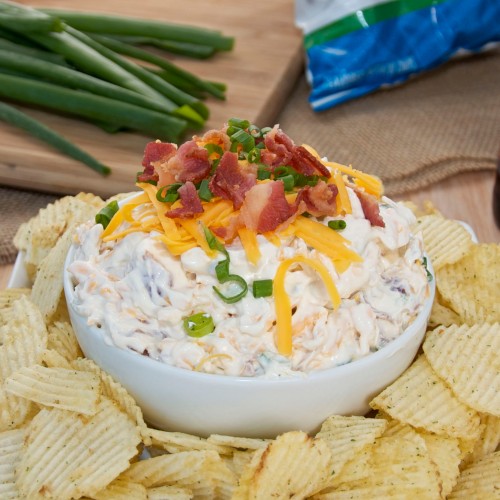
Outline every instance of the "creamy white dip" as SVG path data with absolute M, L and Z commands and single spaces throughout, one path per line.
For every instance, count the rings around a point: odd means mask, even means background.
M 334 311 L 322 279 L 312 268 L 295 266 L 286 275 L 285 286 L 293 308 L 292 324 L 294 331 L 292 356 L 279 355 L 275 341 L 276 314 L 273 297 L 254 298 L 251 292 L 235 304 L 227 304 L 214 293 L 213 286 L 220 286 L 215 274 L 216 259 L 211 258 L 198 246 L 177 257 L 171 255 L 156 233 L 134 232 L 117 241 L 105 243 L 101 240 L 102 226 L 87 224 L 78 229 L 75 259 L 68 268 L 74 282 L 74 305 L 77 312 L 87 318 L 88 324 L 99 327 L 107 343 L 145 355 L 164 363 L 186 369 L 234 376 L 267 377 L 300 375 L 347 363 L 379 349 L 400 335 L 418 314 L 429 294 L 429 286 L 423 261 L 423 247 L 420 235 L 413 235 L 410 229 L 415 220 L 410 209 L 385 197 L 381 200 L 380 213 L 385 223 L 385 228 L 370 225 L 354 192 L 348 188 L 353 213 L 343 217 L 347 227 L 340 233 L 351 242 L 350 248 L 362 256 L 363 262 L 353 263 L 345 272 L 338 274 L 329 258 L 308 247 L 301 238 L 288 237 L 279 248 L 261 235 L 257 235 L 261 256 L 257 266 L 249 262 L 238 239 L 226 246 L 230 257 L 231 273 L 241 275 L 249 284 L 256 280 L 273 279 L 281 261 L 299 255 L 321 261 L 328 270 L 342 299 L 340 307 Z M 201 311 L 212 316 L 216 330 L 201 338 L 189 337 L 183 327 L 183 319 Z M 326 217 L 322 222 L 326 224 L 331 218 Z

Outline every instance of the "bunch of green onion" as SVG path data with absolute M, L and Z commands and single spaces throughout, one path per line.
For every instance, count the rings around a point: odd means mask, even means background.
M 179 142 L 188 129 L 200 130 L 210 114 L 204 100 L 208 95 L 225 100 L 225 84 L 204 80 L 174 64 L 166 58 L 143 48 L 148 46 L 189 57 L 207 58 L 220 51 L 230 51 L 235 40 L 216 31 L 189 26 L 117 16 L 46 9 L 38 10 L 12 2 L 0 1 L 0 99 L 41 107 L 88 120 L 108 132 L 131 130 L 162 140 Z M 6 102 L 0 102 L 0 119 L 23 129 L 102 174 L 108 174 L 110 169 L 53 130 Z

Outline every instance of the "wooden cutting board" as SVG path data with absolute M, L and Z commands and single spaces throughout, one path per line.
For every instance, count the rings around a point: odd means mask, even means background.
M 210 97 L 206 102 L 212 115 L 204 128 L 218 128 L 231 117 L 246 118 L 261 126 L 272 125 L 303 68 L 303 54 L 301 33 L 294 25 L 293 0 L 261 0 L 249 2 L 235 2 L 231 0 L 189 0 L 185 1 L 163 0 L 123 0 L 119 2 L 89 0 L 81 4 L 82 10 L 129 15 L 207 27 L 235 37 L 235 48 L 232 52 L 218 54 L 212 59 L 201 61 L 169 56 L 171 60 L 201 77 L 227 83 L 227 100 L 222 102 Z M 57 193 L 74 194 L 81 191 L 92 192 L 106 197 L 116 193 L 134 190 L 135 173 L 139 171 L 145 144 L 153 138 L 131 133 L 107 134 L 91 124 L 62 116 L 20 107 L 58 131 L 113 169 L 112 174 L 105 178 L 83 165 L 60 154 L 44 144 L 19 130 L 0 122 L 0 184 Z M 34 7 L 72 8 L 73 2 L 61 0 L 21 1 Z

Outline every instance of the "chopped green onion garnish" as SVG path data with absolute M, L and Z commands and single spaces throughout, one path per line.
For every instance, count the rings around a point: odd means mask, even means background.
M 216 275 L 218 280 L 222 283 L 226 281 L 229 275 L 229 258 L 227 258 L 223 260 L 218 262 L 215 268 Z
M 248 127 L 248 131 L 254 138 L 258 138 L 262 136 L 262 134 L 260 128 L 255 125 L 251 125 Z
M 428 266 L 427 257 L 423 257 L 423 261 L 422 262 L 424 267 L 425 267 L 427 275 L 427 279 L 429 282 L 432 281 L 433 277 L 428 268 Z
M 229 281 L 235 282 L 240 285 L 241 291 L 235 295 L 229 297 L 223 294 L 217 287 L 213 287 L 214 290 L 221 299 L 225 302 L 229 304 L 235 303 L 242 299 L 246 295 L 248 291 L 248 286 L 245 280 L 241 276 L 237 275 L 229 275 L 223 283 L 231 282 Z
M 248 162 L 252 163 L 256 163 L 260 162 L 261 156 L 260 149 L 256 147 L 255 147 L 248 153 L 247 158 Z
M 101 224 L 105 230 L 113 217 L 119 209 L 118 201 L 112 201 L 102 209 L 96 214 L 95 219 L 96 224 Z
M 182 186 L 182 183 L 176 183 L 174 184 L 166 185 L 159 188 L 156 194 L 157 201 L 171 203 L 175 201 L 179 198 L 179 194 L 177 193 L 178 189 Z
M 228 257 L 228 253 L 226 249 L 217 239 L 210 229 L 203 224 L 202 223 L 202 228 L 204 232 L 205 237 L 209 246 L 212 250 L 217 250 L 223 253 Z
M 343 220 L 332 220 L 328 222 L 328 227 L 334 230 L 342 230 L 346 228 L 346 222 Z
M 262 180 L 269 179 L 271 176 L 271 172 L 265 167 L 260 166 L 257 170 L 257 179 Z
M 229 127 L 234 126 L 232 127 L 237 127 L 242 129 L 246 129 L 250 126 L 250 122 L 247 120 L 236 118 L 232 118 L 228 120 L 228 123 Z
M 264 136 L 273 129 L 270 127 L 265 127 L 261 129 L 261 133 L 263 137 Z
M 273 290 L 273 279 L 265 279 L 263 280 L 257 280 L 253 282 L 253 294 L 255 298 L 272 296 Z
M 277 179 L 283 181 L 285 191 L 292 191 L 295 184 L 295 180 L 293 175 L 290 174 L 282 177 L 280 177 Z
M 229 126 L 226 131 L 227 135 L 230 137 L 235 133 L 240 130 L 241 130 L 241 127 L 233 126 Z
M 191 316 L 187 317 L 183 320 L 183 325 L 185 330 L 188 335 L 192 337 L 199 338 L 209 334 L 214 331 L 215 327 L 213 319 L 209 314 L 205 313 L 198 313 Z
M 241 144 L 245 152 L 249 152 L 255 148 L 255 141 L 254 137 L 244 130 L 240 129 L 234 133 L 231 137 L 232 143 Z
M 203 147 L 205 147 L 210 155 L 214 153 L 216 153 L 222 156 L 224 152 L 222 148 L 218 145 L 212 143 L 208 143 Z
M 200 198 L 201 199 L 208 202 L 209 201 L 213 198 L 213 194 L 210 190 L 209 187 L 209 183 L 208 179 L 203 179 L 200 184 L 199 188 L 198 189 L 198 194 Z

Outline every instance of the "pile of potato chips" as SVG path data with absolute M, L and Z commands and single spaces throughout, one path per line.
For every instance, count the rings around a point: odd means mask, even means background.
M 433 212 L 419 215 L 417 230 L 421 230 L 436 276 L 437 294 L 426 338 L 417 359 L 403 375 L 370 402 L 374 412 L 368 417 L 331 415 L 314 436 L 295 429 L 271 440 L 215 435 L 206 438 L 148 428 L 139 407 L 125 389 L 89 359 L 84 359 L 69 321 L 62 291 L 62 268 L 75 226 L 93 216 L 106 203 L 94 196 L 83 194 L 58 200 L 21 227 L 14 241 L 23 252 L 33 288 L 0 291 L 0 498 L 59 499 L 162 499 L 217 498 L 226 499 L 312 498 L 316 499 L 371 498 L 500 498 L 500 490 L 500 370 L 499 352 L 500 342 L 500 245 L 472 243 L 469 233 L 459 224 Z

